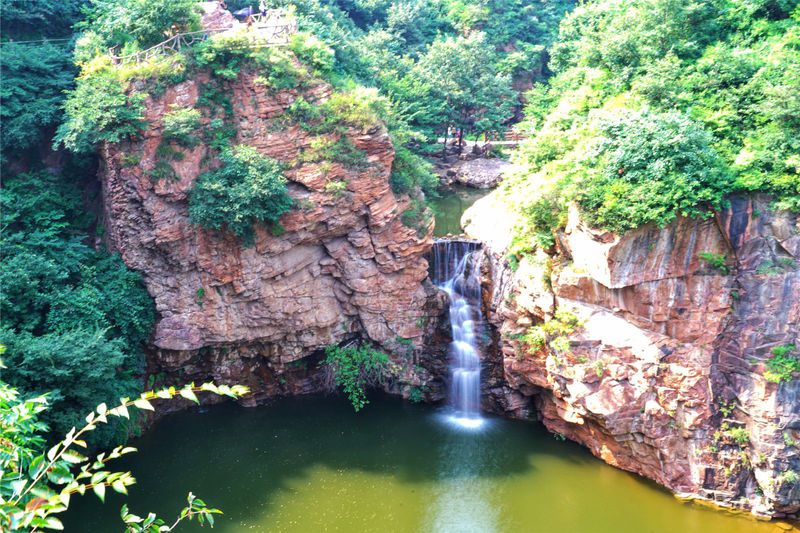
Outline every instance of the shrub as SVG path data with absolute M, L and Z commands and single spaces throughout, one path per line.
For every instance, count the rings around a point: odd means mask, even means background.
M 219 169 L 201 174 L 189 196 L 189 210 L 190 220 L 195 224 L 214 230 L 227 230 L 243 240 L 247 246 L 252 244 L 254 236 L 253 224 L 258 223 L 275 224 L 280 217 L 292 207 L 293 201 L 288 192 L 285 179 L 282 173 L 282 165 L 277 161 L 261 154 L 255 148 L 243 145 L 223 150 L 220 158 L 223 164 Z
M 404 146 L 398 145 L 395 149 L 395 156 L 392 167 L 390 181 L 393 191 L 400 194 L 413 192 L 418 186 L 428 196 L 436 196 L 439 180 L 433 171 L 433 166 L 426 160 L 416 155 Z
M 664 226 L 678 215 L 690 217 L 708 217 L 712 210 L 722 206 L 724 195 L 732 190 L 733 181 L 721 159 L 711 147 L 711 136 L 686 116 L 676 112 L 662 113 L 624 110 L 599 120 L 600 137 L 593 143 L 594 153 L 587 162 L 596 172 L 579 170 L 584 179 L 576 194 L 581 210 L 589 222 L 595 226 L 621 233 L 648 223 Z
M 369 403 L 366 397 L 365 387 L 377 381 L 389 362 L 388 356 L 384 353 L 365 345 L 357 347 L 348 347 L 328 346 L 325 351 L 326 355 L 325 364 L 333 370 L 336 385 L 341 388 L 357 412 Z
M 387 101 L 378 95 L 377 89 L 358 87 L 349 91 L 335 92 L 323 106 L 323 113 L 326 117 L 326 123 L 336 125 L 344 124 L 364 130 L 368 130 L 380 124 L 380 117 L 387 115 Z
M 326 183 L 325 188 L 325 192 L 332 194 L 338 198 L 342 196 L 347 190 L 348 182 L 343 180 L 334 180 Z
M 729 268 L 727 264 L 727 257 L 723 254 L 717 254 L 709 252 L 699 252 L 698 257 L 712 268 L 721 272 L 722 274 L 727 275 L 729 271 Z
M 184 146 L 191 148 L 197 145 L 200 139 L 195 134 L 196 130 L 201 126 L 201 114 L 197 109 L 189 108 L 173 107 L 170 111 L 165 114 L 163 120 L 163 138 L 168 141 L 174 141 Z
M 144 109 L 143 102 L 145 95 L 138 93 L 126 94 L 125 87 L 111 73 L 101 72 L 80 79 L 75 89 L 69 92 L 65 104 L 66 121 L 58 128 L 54 141 L 54 147 L 63 144 L 65 148 L 75 152 L 91 152 L 98 143 L 103 142 L 117 143 L 127 137 L 136 137 L 144 125 Z
M 421 238 L 425 235 L 432 220 L 433 216 L 430 210 L 422 199 L 415 198 L 410 201 L 409 207 L 405 210 L 401 216 L 401 221 L 405 226 L 416 230 L 417 236 Z
M 298 32 L 293 35 L 290 42 L 289 48 L 297 57 L 301 62 L 313 68 L 317 76 L 327 76 L 333 69 L 335 58 L 333 50 L 324 43 L 311 34 L 304 32 Z
M 558 308 L 553 317 L 542 324 L 530 328 L 526 334 L 522 336 L 521 340 L 526 344 L 531 347 L 538 350 L 548 346 L 557 353 L 566 353 L 569 349 L 569 336 L 583 325 L 581 320 L 573 313 L 564 309 Z
M 765 362 L 766 370 L 764 373 L 764 378 L 769 381 L 777 383 L 787 382 L 793 379 L 793 374 L 800 371 L 800 358 L 795 354 L 796 346 L 793 344 L 785 344 L 787 345 L 777 346 L 772 349 L 772 357 Z
M 364 170 L 369 167 L 366 153 L 354 146 L 351 140 L 346 135 L 339 135 L 335 137 L 325 136 L 318 137 L 312 140 L 309 147 L 302 153 L 300 159 L 305 162 L 338 162 L 342 164 L 347 168 L 359 171 Z

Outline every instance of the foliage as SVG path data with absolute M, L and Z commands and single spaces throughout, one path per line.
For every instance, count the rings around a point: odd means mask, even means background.
M 504 122 L 510 118 L 514 97 L 509 76 L 496 72 L 494 54 L 483 33 L 475 33 L 465 37 L 455 37 L 434 41 L 414 69 L 411 75 L 430 84 L 429 98 L 434 98 L 445 103 L 442 114 L 435 118 L 442 127 L 452 126 L 479 133 L 501 130 Z
M 252 47 L 247 33 L 243 31 L 217 35 L 194 46 L 190 52 L 194 68 L 207 69 L 219 80 L 228 81 L 235 80 L 243 68 L 253 69 L 257 75 L 256 82 L 275 90 L 279 90 L 297 87 L 307 82 L 313 74 L 306 66 L 297 62 L 290 51 L 279 47 Z
M 336 385 L 340 387 L 352 404 L 355 411 L 359 411 L 369 403 L 366 397 L 365 387 L 377 381 L 389 361 L 388 356 L 384 353 L 366 345 L 358 346 L 341 347 L 332 345 L 327 347 L 325 351 L 326 355 L 325 364 L 332 369 Z
M 412 198 L 408 206 L 401 216 L 401 221 L 404 226 L 415 229 L 418 237 L 423 237 L 427 232 L 433 219 L 433 215 L 431 211 L 427 206 L 424 201 L 418 198 Z
M 195 134 L 196 130 L 201 126 L 201 115 L 199 111 L 193 108 L 174 107 L 164 115 L 163 139 L 171 140 L 190 148 L 196 145 L 200 140 Z
M 715 432 L 713 438 L 714 442 L 727 442 L 740 447 L 746 447 L 750 442 L 750 437 L 746 427 L 732 427 L 728 422 L 723 422 L 720 427 L 720 430 Z
M 320 136 L 312 140 L 309 145 L 300 155 L 300 160 L 306 162 L 338 162 L 351 169 L 358 170 L 365 170 L 369 165 L 366 154 L 363 150 L 356 148 L 348 137 L 344 135 L 336 135 L 334 136 Z
M 557 353 L 566 353 L 569 349 L 569 336 L 582 326 L 582 321 L 573 313 L 562 308 L 558 308 L 551 319 L 544 322 L 543 324 L 532 327 L 528 331 L 521 339 L 525 344 L 536 350 L 538 350 L 548 347 Z
M 395 146 L 395 156 L 390 177 L 390 181 L 393 191 L 397 193 L 410 193 L 418 187 L 429 197 L 436 195 L 436 190 L 439 184 L 439 178 L 434 174 L 432 164 L 420 157 L 404 146 Z
M 772 349 L 772 356 L 765 362 L 766 369 L 764 373 L 764 378 L 769 381 L 777 383 L 792 381 L 794 373 L 800 372 L 800 358 L 795 352 L 797 347 L 793 344 L 779 345 Z
M 261 154 L 254 148 L 244 145 L 239 145 L 232 148 L 224 150 L 220 156 L 222 166 L 216 170 L 200 175 L 189 195 L 189 211 L 190 219 L 193 223 L 210 229 L 229 231 L 243 240 L 247 244 L 252 244 L 255 235 L 253 227 L 257 222 L 269 224 L 277 222 L 280 217 L 292 207 L 293 201 L 289 195 L 281 164 L 277 161 Z
M 0 18 L 0 30 L 5 38 L 9 38 L 17 40 L 45 37 L 58 37 L 69 34 L 72 25 L 80 19 L 81 7 L 85 0 L 38 0 L 34 2 L 27 0 L 1 0 L 0 5 L 0 10 L 3 14 Z
M 81 236 L 88 232 L 94 222 L 83 209 L 79 185 L 63 177 L 41 172 L 8 177 L 0 194 L 4 230 L 0 242 L 0 283 L 3 287 L 0 304 L 3 320 L 0 336 L 8 346 L 7 361 L 9 368 L 2 371 L 3 379 L 27 393 L 52 392 L 51 401 L 54 408 L 43 415 L 46 422 L 57 432 L 66 432 L 84 412 L 98 403 L 140 390 L 137 376 L 143 365 L 142 347 L 149 337 L 155 318 L 154 306 L 142 283 L 141 276 L 127 269 L 118 256 L 109 256 L 86 245 Z M 110 426 L 97 434 L 101 441 L 108 441 L 117 427 Z
M 136 137 L 143 126 L 144 94 L 136 93 L 126 93 L 125 86 L 109 72 L 98 72 L 93 75 L 80 79 L 75 89 L 69 92 L 65 104 L 66 121 L 59 127 L 54 140 L 54 147 L 63 144 L 65 148 L 75 152 L 91 152 L 99 142 L 108 142 L 115 143 L 129 137 Z
M 708 216 L 709 210 L 721 207 L 725 193 L 730 190 L 731 180 L 721 160 L 710 147 L 711 136 L 682 115 L 674 112 L 659 114 L 648 111 L 629 111 L 605 117 L 598 122 L 599 134 L 593 143 L 594 153 L 579 171 L 588 170 L 576 198 L 588 221 L 596 226 L 620 233 L 648 223 L 664 226 L 678 215 L 691 217 Z
M 729 271 L 729 268 L 727 264 L 727 257 L 723 254 L 718 254 L 710 252 L 698 252 L 698 257 L 712 268 L 720 271 L 723 275 L 727 275 Z
M 343 180 L 336 180 L 330 181 L 325 185 L 325 191 L 332 194 L 338 198 L 342 196 L 347 191 L 348 183 Z
M 124 495 L 135 480 L 130 472 L 114 471 L 108 467 L 110 461 L 136 451 L 133 447 L 118 446 L 109 452 L 102 452 L 92 459 L 84 455 L 88 448 L 87 435 L 114 419 L 130 419 L 130 409 L 153 410 L 152 400 L 180 397 L 199 403 L 196 393 L 205 392 L 237 398 L 249 392 L 246 387 L 206 384 L 196 387 L 192 383 L 180 389 L 170 388 L 152 392 L 145 392 L 134 399 L 123 397 L 115 407 L 111 408 L 102 402 L 85 417 L 85 424 L 74 425 L 64 437 L 44 452 L 41 434 L 46 427 L 39 420 L 39 415 L 48 409 L 48 400 L 45 395 L 22 400 L 17 391 L 0 381 L 0 525 L 4 529 L 17 530 L 64 529 L 57 515 L 66 511 L 74 494 L 84 495 L 89 489 L 103 502 L 108 488 Z M 197 519 L 202 524 L 207 522 L 213 527 L 214 515 L 222 512 L 208 507 L 190 493 L 187 506 L 171 527 L 152 514 L 143 519 L 129 513 L 125 505 L 122 509 L 122 518 L 128 532 L 145 532 L 172 531 L 180 521 Z
M 0 148 L 5 156 L 33 148 L 46 141 L 48 130 L 56 126 L 62 119 L 63 92 L 71 88 L 75 71 L 70 65 L 67 50 L 62 46 L 45 42 L 41 44 L 26 44 L 4 43 L 0 47 L 0 65 L 3 81 L 0 87 L 0 119 L 3 125 L 0 135 Z M 3 20 L 8 15 L 4 13 Z
M 196 0 L 91 0 L 85 12 L 87 18 L 76 26 L 80 29 L 90 29 L 102 37 L 108 47 L 133 43 L 140 48 L 144 49 L 164 41 L 175 26 L 181 31 L 191 31 L 199 28 L 199 17 Z
M 581 4 L 562 20 L 558 39 L 550 51 L 550 66 L 557 74 L 527 93 L 526 119 L 520 129 L 532 137 L 521 146 L 515 161 L 523 168 L 502 185 L 520 216 L 517 241 L 528 246 L 552 244 L 552 230 L 564 227 L 568 202 L 576 201 L 586 221 L 620 233 L 646 223 L 664 225 L 677 215 L 702 216 L 724 204 L 724 196 L 739 191 L 763 191 L 775 195 L 777 208 L 799 209 L 800 177 L 797 155 L 800 149 L 800 109 L 794 88 L 800 83 L 799 13 L 796 1 L 783 2 L 759 1 L 745 4 L 719 0 L 708 2 L 681 2 L 677 0 L 601 0 Z

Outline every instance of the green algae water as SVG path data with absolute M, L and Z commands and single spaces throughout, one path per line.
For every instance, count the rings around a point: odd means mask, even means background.
M 434 213 L 435 219 L 434 236 L 439 237 L 450 235 L 458 235 L 462 233 L 460 222 L 463 213 L 479 199 L 490 193 L 492 189 L 477 189 L 464 186 L 452 186 L 441 192 L 438 198 L 432 199 L 429 203 Z
M 122 468 L 131 469 L 138 481 L 126 501 L 134 514 L 154 511 L 171 523 L 190 491 L 224 511 L 213 531 L 225 533 L 263 532 L 406 532 L 717 533 L 756 533 L 777 531 L 778 526 L 678 502 L 667 492 L 642 479 L 604 464 L 578 445 L 557 441 L 538 424 L 489 418 L 479 433 L 450 426 L 440 410 L 373 395 L 372 402 L 358 415 L 341 397 L 286 398 L 259 408 L 243 408 L 232 404 L 167 416 L 143 437 L 132 442 L 140 451 L 119 463 Z M 119 512 L 124 499 L 114 493 L 103 505 L 93 497 L 75 498 L 65 524 L 68 532 L 122 532 Z M 178 531 L 210 531 L 187 523 Z

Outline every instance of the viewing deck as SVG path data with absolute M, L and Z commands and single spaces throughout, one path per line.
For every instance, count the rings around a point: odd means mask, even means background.
M 198 31 L 178 33 L 160 43 L 142 51 L 127 55 L 115 55 L 116 48 L 110 49 L 110 56 L 115 64 L 140 63 L 149 60 L 154 57 L 176 53 L 217 35 L 239 35 L 247 37 L 249 47 L 284 46 L 288 45 L 293 34 L 297 32 L 297 18 L 288 15 L 282 10 L 270 10 L 265 15 L 255 14 L 249 17 L 247 22 L 241 22 L 233 20 L 230 26 L 221 28 L 208 28 Z

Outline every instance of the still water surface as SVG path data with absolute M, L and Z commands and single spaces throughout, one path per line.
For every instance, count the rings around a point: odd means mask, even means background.
M 559 442 L 537 424 L 490 418 L 479 433 L 451 427 L 440 410 L 373 395 L 371 404 L 357 415 L 342 397 L 285 398 L 267 406 L 248 409 L 229 404 L 165 417 L 145 436 L 132 442 L 140 451 L 119 464 L 138 477 L 127 501 L 132 511 L 140 515 L 149 509 L 168 519 L 177 515 L 189 490 L 225 512 L 213 531 L 222 533 L 265 532 L 403 532 L 682 533 L 757 533 L 778 531 L 774 525 L 678 502 L 669 493 L 635 476 L 609 467 L 572 442 Z M 67 532 L 119 532 L 121 497 L 113 494 L 103 506 L 93 498 L 76 498 L 66 522 Z M 178 531 L 211 531 L 190 525 Z
M 450 234 L 455 235 L 463 234 L 460 223 L 463 213 L 479 199 L 490 193 L 491 189 L 476 189 L 463 186 L 453 186 L 440 192 L 440 196 L 429 202 L 435 217 L 434 237 L 442 237 Z

